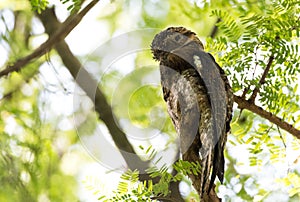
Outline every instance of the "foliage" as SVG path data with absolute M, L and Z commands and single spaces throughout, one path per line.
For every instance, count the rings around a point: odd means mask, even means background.
M 50 3 L 46 0 L 30 0 L 30 4 L 31 4 L 33 10 L 39 13 L 40 13 L 48 7 L 46 6 Z
M 32 9 L 38 13 L 40 13 L 44 10 L 46 9 L 49 4 L 49 1 L 47 0 L 30 0 L 30 2 Z M 69 7 L 68 5 L 67 10 L 72 11 L 70 12 L 74 13 L 80 10 L 81 6 L 83 2 L 83 0 L 59 0 L 64 4 L 69 4 Z
M 215 40 L 210 40 L 207 49 L 212 50 L 223 51 L 219 58 L 219 63 L 230 73 L 229 77 L 232 82 L 233 90 L 237 93 L 243 92 L 246 97 L 250 96 L 254 88 L 258 87 L 260 90 L 259 103 L 271 112 L 281 117 L 294 125 L 299 123 L 299 114 L 297 118 L 293 114 L 299 110 L 299 94 L 297 81 L 300 71 L 299 67 L 300 63 L 298 59 L 300 55 L 299 42 L 300 31 L 298 14 L 300 9 L 296 2 L 290 1 L 273 2 L 261 12 L 255 13 L 247 12 L 242 15 L 236 20 L 230 16 L 228 12 L 217 10 L 212 11 L 212 15 L 225 20 L 223 20 L 217 24 L 222 31 L 224 36 L 219 37 Z M 251 144 L 249 149 L 252 155 L 250 158 L 250 165 L 261 165 L 262 161 L 258 156 L 265 149 L 269 150 L 271 162 L 277 162 L 286 158 L 284 150 L 285 140 L 279 129 L 268 123 L 261 122 L 252 134 L 241 132 L 242 136 L 247 136 L 242 143 Z M 266 69 L 271 57 L 274 59 L 270 65 L 270 69 L 264 83 L 260 83 L 261 74 Z M 275 142 L 276 138 L 279 142 Z
M 236 20 L 229 16 L 228 12 L 217 10 L 212 11 L 212 15 L 219 17 L 217 18 L 225 19 L 218 23 L 219 28 L 223 31 L 223 36 L 218 38 L 214 41 L 210 41 L 208 49 L 212 51 L 215 50 L 224 52 L 219 58 L 219 62 L 227 71 L 234 69 L 235 71 L 228 75 L 233 84 L 233 90 L 236 92 L 246 89 L 246 95 L 250 96 L 255 86 L 261 88 L 259 102 L 273 113 L 282 115 L 285 119 L 289 120 L 287 110 L 291 116 L 299 107 L 299 96 L 296 82 L 300 71 L 298 67 L 300 66 L 299 59 L 299 45 L 296 39 L 300 37 L 299 19 L 297 15 L 300 10 L 295 1 L 281 2 L 275 2 L 270 6 L 264 9 L 264 12 L 255 14 L 250 12 L 245 13 Z M 261 77 L 261 73 L 267 66 L 270 56 L 275 58 L 271 66 L 268 76 L 262 86 L 259 83 Z M 231 49 L 227 52 L 225 49 Z
M 148 202 L 152 201 L 150 198 L 152 194 L 152 181 L 146 182 L 139 182 L 139 176 L 138 178 L 139 173 L 138 171 L 134 171 L 128 170 L 121 176 L 121 180 L 119 183 L 117 191 L 115 192 L 115 196 L 111 197 L 112 198 L 108 199 L 107 200 L 105 196 L 102 196 L 98 199 L 104 202 L 130 202 L 134 201 L 139 202 Z
M 68 10 L 72 12 L 73 13 L 74 13 L 80 10 L 82 4 L 84 0 L 59 0 L 64 4 L 70 4 L 67 9 Z
M 184 26 L 196 32 L 205 43 L 205 49 L 212 54 L 220 65 L 227 73 L 235 94 L 250 99 L 255 88 L 259 89 L 255 104 L 299 129 L 300 123 L 299 102 L 300 50 L 299 4 L 298 0 L 248 1 L 225 0 L 219 1 L 175 0 L 163 1 L 116 0 L 108 2 L 99 1 L 98 23 L 104 42 L 111 36 L 137 29 L 152 28 L 164 29 L 169 26 Z M 0 162 L 0 201 L 77 201 L 80 197 L 76 190 L 79 183 L 76 179 L 79 174 L 69 173 L 64 170 L 64 161 L 72 165 L 72 160 L 68 159 L 67 153 L 79 145 L 76 132 L 88 135 L 92 138 L 98 126 L 103 126 L 96 113 L 92 112 L 91 102 L 87 102 L 65 114 L 58 106 L 67 103 L 63 108 L 67 108 L 69 95 L 73 93 L 74 82 L 54 51 L 47 54 L 46 59 L 51 56 L 52 66 L 42 58 L 34 61 L 22 69 L 0 79 L 0 145 L 1 149 Z M 127 170 L 122 175 L 118 186 L 112 193 L 103 195 L 101 189 L 89 187 L 100 201 L 154 201 L 170 195 L 170 183 L 179 181 L 186 200 L 196 196 L 189 181 L 185 176 L 189 173 L 200 173 L 200 166 L 179 160 L 171 166 L 167 164 L 160 165 L 159 150 L 167 153 L 166 149 L 178 151 L 177 136 L 167 114 L 159 83 L 157 63 L 153 61 L 149 50 L 139 51 L 129 55 L 130 62 L 123 61 L 113 64 L 111 69 L 99 68 L 99 64 L 106 60 L 105 55 L 93 55 L 94 68 L 89 69 L 96 78 L 100 78 L 100 87 L 111 105 L 117 121 L 127 134 L 135 150 L 142 150 L 140 157 L 152 163 L 147 172 L 154 180 L 141 181 L 138 171 Z M 298 201 L 300 197 L 299 180 L 299 160 L 300 142 L 277 126 L 249 111 L 236 109 L 231 125 L 232 131 L 227 143 L 225 180 L 223 185 L 216 181 L 219 194 L 225 201 Z M 14 6 L 1 10 L 0 29 L 0 52 L 4 49 L 7 56 L 1 69 L 32 52 L 44 36 L 32 10 L 41 14 L 52 2 L 45 0 L 30 0 L 31 10 L 24 5 L 13 11 Z M 79 12 L 83 0 L 59 0 L 69 8 L 66 14 Z M 65 123 L 71 120 L 72 113 L 79 119 L 78 132 L 73 125 L 64 128 Z M 81 48 L 87 46 L 89 35 L 80 35 Z M 144 35 L 139 41 L 147 48 L 152 39 Z M 269 64 L 270 69 L 265 80 L 261 84 L 261 76 Z M 209 37 L 216 23 L 219 30 L 214 38 Z M 156 78 L 154 86 L 149 82 L 149 78 Z M 96 27 L 83 27 L 87 30 L 93 32 Z M 86 55 L 82 54 L 80 60 L 86 60 Z M 138 136 L 131 135 L 138 130 Z M 152 137 L 144 141 L 140 140 L 146 137 Z M 68 43 L 78 42 L 78 38 Z M 101 155 L 108 155 L 101 150 Z M 170 161 L 177 157 L 170 156 Z M 18 5 L 19 1 L 11 1 Z M 113 50 L 108 48 L 107 54 Z M 161 135 L 159 139 L 154 138 Z
M 0 201 L 76 201 L 76 181 L 73 176 L 65 173 L 61 168 L 67 148 L 61 148 L 62 145 L 67 146 L 76 142 L 76 137 L 74 131 L 60 130 L 57 124 L 64 118 L 58 117 L 51 121 L 45 117 L 47 116 L 44 109 L 45 101 L 42 94 L 49 89 L 43 87 L 42 83 L 39 78 L 39 68 L 46 62 L 42 59 L 29 64 L 26 69 L 11 74 L 8 78 L 1 80 L 0 121 L 0 146 L 1 150 L 0 159 L 0 182 L 1 186 L 0 195 Z M 4 11 L 1 11 L 1 21 L 5 26 L 5 30 L 1 35 L 0 41 L 2 46 L 9 43 L 7 63 L 11 63 L 29 53 L 33 47 L 29 33 L 32 32 L 32 26 L 33 14 L 26 11 L 21 11 L 15 12 L 14 19 L 4 17 L 9 15 L 9 11 Z M 41 1 L 31 1 L 33 8 L 41 11 L 46 5 Z M 14 26 L 9 24 L 10 20 L 14 20 Z
M 60 169 L 60 162 L 63 155 L 55 146 L 55 142 L 60 140 L 59 134 L 56 134 L 55 129 L 49 125 L 42 122 L 36 101 L 38 97 L 38 92 L 36 88 L 31 96 L 27 96 L 20 92 L 14 92 L 13 96 L 9 99 L 1 102 L 1 112 L 2 120 L 6 120 L 0 122 L 1 133 L 0 140 L 1 153 L 0 160 L 0 183 L 2 186 L 0 193 L 0 201 L 37 201 L 41 200 L 66 201 L 71 201 L 75 200 L 74 194 L 75 182 L 72 177 L 63 173 Z M 12 100 L 22 99 L 22 102 L 16 102 Z M 67 192 L 70 194 L 63 194 Z
M 181 160 L 179 160 L 173 164 L 172 168 L 166 165 L 159 167 L 158 166 L 161 159 L 160 158 L 156 161 L 155 161 L 153 166 L 146 170 L 146 173 L 153 179 L 159 179 L 158 183 L 154 183 L 153 180 L 148 180 L 140 181 L 139 174 L 140 176 L 139 170 L 131 171 L 130 169 L 123 173 L 121 177 L 116 191 L 113 192 L 113 196 L 108 198 L 107 196 L 101 196 L 97 199 L 104 202 L 121 201 L 134 201 L 138 202 L 143 201 L 157 201 L 153 198 L 167 197 L 170 193 L 169 186 L 171 182 L 175 182 L 182 181 L 187 174 L 192 172 L 196 175 L 200 173 L 200 164 L 192 163 Z M 141 146 L 140 149 L 147 155 L 148 159 L 154 159 L 158 153 L 150 146 L 146 149 Z M 101 190 L 99 190 L 95 187 L 91 187 L 94 191 L 94 193 L 101 193 Z M 168 171 L 173 168 L 176 172 L 174 176 Z
M 289 196 L 292 197 L 299 198 L 300 196 L 300 189 L 299 191 L 300 183 L 300 178 L 298 174 L 296 173 L 289 173 L 285 178 L 278 180 L 281 182 L 285 184 L 285 186 L 289 187 L 289 186 L 293 187 L 289 190 Z M 299 195 L 298 196 L 298 197 L 295 196 Z

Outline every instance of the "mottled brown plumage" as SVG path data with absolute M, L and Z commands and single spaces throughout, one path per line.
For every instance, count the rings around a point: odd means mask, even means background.
M 194 187 L 198 192 L 202 201 L 210 201 L 209 197 L 209 193 L 217 176 L 222 183 L 224 175 L 224 149 L 228 133 L 230 129 L 230 124 L 232 113 L 233 97 L 230 85 L 224 72 L 215 61 L 210 54 L 203 51 L 203 45 L 197 37 L 195 33 L 182 27 L 171 27 L 156 35 L 151 45 L 154 58 L 160 62 L 161 83 L 162 85 L 164 98 L 168 107 L 168 111 L 177 132 L 180 136 L 180 147 L 183 160 L 191 162 L 199 162 L 201 166 L 201 173 L 198 175 L 192 174 L 188 175 L 191 179 Z

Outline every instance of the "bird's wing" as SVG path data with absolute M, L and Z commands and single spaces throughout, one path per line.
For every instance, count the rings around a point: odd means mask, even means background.
M 210 102 L 213 118 L 213 124 L 212 128 L 213 134 L 213 141 L 215 144 L 218 142 L 223 130 L 226 119 L 226 113 L 227 102 L 226 96 L 227 96 L 224 82 L 221 76 L 218 64 L 215 61 L 213 57 L 209 54 L 198 48 L 194 48 L 193 46 L 189 47 L 179 48 L 172 52 L 172 53 L 176 55 L 183 60 L 191 65 L 197 71 L 204 83 L 206 87 Z
M 200 114 L 198 106 L 197 98 L 197 94 L 202 94 L 198 92 L 194 92 L 194 87 L 193 89 L 192 83 L 197 83 L 197 79 L 195 78 L 197 74 L 195 70 L 189 71 L 185 71 L 185 73 L 181 73 L 176 71 L 168 66 L 160 65 L 161 81 L 165 101 L 167 102 L 168 112 L 174 124 L 178 134 L 180 134 L 180 148 L 182 153 L 185 153 L 189 148 L 198 134 Z
M 193 55 L 193 65 L 194 67 L 200 75 L 207 89 L 210 101 L 212 112 L 213 119 L 213 123 L 214 143 L 217 143 L 224 128 L 226 117 L 226 110 L 227 106 L 226 99 L 226 93 L 224 81 L 222 80 L 219 69 L 212 56 L 207 53 L 202 51 L 198 51 L 197 54 Z
M 197 51 L 197 53 L 193 55 L 193 65 L 194 67 L 200 75 L 207 89 L 208 94 L 211 106 L 212 120 L 213 142 L 214 149 L 213 168 L 209 189 L 213 186 L 214 180 L 217 174 L 221 182 L 223 180 L 224 166 L 224 160 L 223 151 L 224 143 L 226 139 L 225 129 L 227 112 L 227 102 L 225 85 L 220 73 L 218 64 L 215 61 L 213 57 L 209 54 L 203 51 Z
M 209 104 L 206 91 L 204 84 L 201 80 L 197 71 L 189 66 L 186 68 L 181 68 L 186 70 L 182 72 L 178 72 L 171 68 L 163 65 L 160 65 L 162 87 L 163 87 L 164 98 L 167 104 L 169 114 L 180 137 L 180 148 L 183 160 L 190 162 L 203 164 L 199 157 L 199 150 L 201 146 L 199 131 L 200 123 L 203 127 L 202 133 L 209 133 L 205 128 L 201 122 L 206 117 L 200 117 L 205 114 L 201 114 L 198 101 L 205 100 L 206 107 L 202 107 L 209 110 Z M 206 174 L 202 175 L 201 180 L 198 180 L 199 178 L 198 174 L 192 173 L 187 174 L 193 180 L 193 185 L 200 195 L 202 195 L 205 182 L 209 175 L 209 168 L 211 168 L 211 161 L 207 160 L 208 165 L 203 166 Z M 208 111 L 207 116 L 211 116 Z

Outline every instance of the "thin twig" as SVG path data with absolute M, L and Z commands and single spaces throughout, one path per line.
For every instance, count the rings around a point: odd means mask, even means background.
M 274 59 L 274 55 L 272 54 L 269 59 L 268 63 L 265 70 L 264 71 L 260 80 L 258 84 L 253 91 L 253 92 L 250 98 L 249 97 L 249 102 L 252 103 L 254 103 L 258 93 L 259 93 L 260 88 L 265 82 L 265 80 L 271 67 L 272 63 Z
M 79 23 L 82 19 L 88 12 L 88 11 L 96 5 L 99 1 L 100 0 L 94 0 L 88 4 L 82 11 L 77 14 L 72 15 L 66 19 L 66 20 L 60 28 L 45 42 L 42 44 L 30 54 L 18 60 L 12 65 L 8 65 L 5 69 L 0 72 L 0 78 L 7 75 L 12 72 L 17 71 L 18 71 L 23 67 L 32 61 L 32 60 L 40 57 L 46 53 L 56 44 L 67 36 Z
M 284 146 L 284 147 L 286 151 L 287 147 L 284 139 L 281 132 L 279 127 L 277 125 L 277 129 L 280 137 Z
M 221 20 L 221 18 L 218 18 L 214 25 L 214 26 L 211 32 L 210 37 L 213 38 L 215 37 L 218 31 L 218 26 L 217 25 Z
M 170 197 L 156 196 L 155 197 L 151 197 L 152 200 L 158 200 L 162 202 L 178 202 L 178 200 Z

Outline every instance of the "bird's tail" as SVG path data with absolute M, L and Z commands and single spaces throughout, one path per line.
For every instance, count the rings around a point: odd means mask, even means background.
M 201 163 L 202 167 L 201 172 L 201 179 L 200 177 L 201 185 L 201 197 L 206 194 L 208 194 L 211 188 L 210 184 L 211 184 L 210 176 L 210 172 L 213 165 L 212 164 L 212 160 L 214 157 L 213 149 L 211 148 L 209 148 L 206 153 L 202 158 Z

